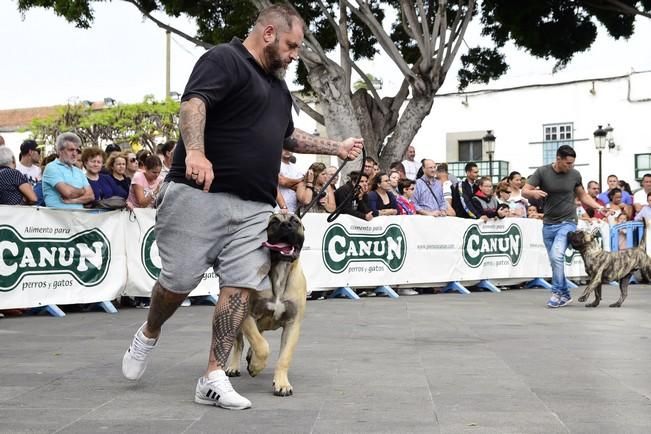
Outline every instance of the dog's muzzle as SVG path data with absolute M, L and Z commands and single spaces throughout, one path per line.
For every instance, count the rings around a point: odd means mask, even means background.
M 295 260 L 299 257 L 301 249 L 288 243 L 281 242 L 277 243 L 271 243 L 266 241 L 262 243 L 263 246 L 268 248 L 271 250 L 280 254 L 279 258 L 290 262 Z

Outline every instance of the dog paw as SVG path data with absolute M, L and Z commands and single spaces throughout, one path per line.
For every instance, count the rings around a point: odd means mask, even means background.
M 289 382 L 287 382 L 284 384 L 278 384 L 274 381 L 273 387 L 274 391 L 274 395 L 284 397 L 293 395 L 293 388 Z
M 594 308 L 596 308 L 599 304 L 600 303 L 592 302 L 594 303 L 589 303 L 585 305 L 585 307 Z
M 239 377 L 241 374 L 239 369 L 233 368 L 229 368 L 225 370 L 225 374 L 229 377 Z
M 251 354 L 251 355 L 247 357 L 247 370 L 249 374 L 253 377 L 257 376 L 259 374 L 263 371 L 266 366 L 266 358 L 264 359 L 258 358 L 255 354 Z
M 621 307 L 621 303 L 616 302 L 614 303 L 609 305 L 609 307 L 613 308 L 617 308 Z
M 586 296 L 582 296 L 578 298 L 578 301 L 581 302 L 585 302 L 587 297 Z

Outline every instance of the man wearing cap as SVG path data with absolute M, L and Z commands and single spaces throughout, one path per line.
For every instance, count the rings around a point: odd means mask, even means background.
M 27 177 L 28 180 L 34 187 L 41 178 L 40 157 L 40 151 L 36 141 L 31 139 L 25 139 L 20 146 L 20 153 L 19 162 L 16 163 L 16 170 L 17 170 Z

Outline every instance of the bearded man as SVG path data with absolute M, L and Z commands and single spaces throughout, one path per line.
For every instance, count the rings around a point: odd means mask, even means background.
M 294 128 L 291 112 L 293 100 L 283 79 L 287 67 L 298 57 L 303 38 L 304 23 L 291 6 L 274 5 L 262 10 L 244 43 L 237 39 L 209 50 L 197 61 L 181 99 L 180 118 L 181 138 L 176 146 L 170 171 L 159 195 L 155 230 L 162 266 L 161 273 L 153 289 L 147 320 L 139 329 L 123 358 L 122 370 L 126 378 L 136 380 L 142 376 L 150 353 L 157 344 L 163 324 L 199 283 L 208 268 L 213 267 L 219 277 L 220 291 L 218 303 L 215 308 L 207 369 L 196 385 L 194 402 L 232 409 L 250 408 L 251 402 L 236 392 L 224 372 L 233 343 L 247 313 L 250 292 L 272 288 L 269 280 L 270 256 L 265 247 L 267 222 L 275 205 L 282 149 L 300 153 L 336 155 L 343 159 L 356 159 L 361 152 L 363 141 L 358 138 L 349 138 L 341 142 L 313 136 Z

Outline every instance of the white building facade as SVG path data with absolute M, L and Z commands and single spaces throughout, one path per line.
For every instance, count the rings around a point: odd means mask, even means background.
M 651 171 L 651 71 L 620 76 L 595 78 L 563 83 L 532 84 L 508 89 L 488 89 L 465 93 L 440 95 L 435 98 L 434 107 L 413 142 L 418 158 L 431 158 L 438 162 L 485 161 L 480 167 L 481 175 L 488 175 L 488 156 L 481 139 L 489 129 L 496 136 L 493 169 L 494 180 L 515 170 L 528 177 L 537 167 L 553 162 L 558 145 L 569 144 L 577 151 L 576 168 L 581 172 L 585 185 L 590 180 L 598 180 L 599 159 L 593 135 L 600 124 L 605 129 L 609 123 L 613 130 L 613 140 L 602 152 L 602 176 L 604 184 L 608 174 L 615 174 L 636 189 L 643 174 Z M 453 165 L 457 174 L 461 164 Z

